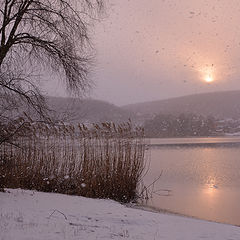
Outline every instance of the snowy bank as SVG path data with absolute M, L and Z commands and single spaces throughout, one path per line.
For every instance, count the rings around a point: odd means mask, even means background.
M 70 240 L 74 239 L 83 240 L 87 239 L 91 240 L 102 239 L 144 239 L 151 240 L 158 239 L 175 240 L 179 239 L 186 240 L 204 239 L 215 240 L 224 240 L 228 239 L 235 240 L 240 240 L 240 228 L 234 226 L 209 222 L 195 219 L 178 216 L 156 213 L 126 207 L 116 202 L 109 200 L 104 200 L 92 199 L 74 196 L 70 196 L 58 194 L 19 190 L 11 190 L 6 193 L 0 193 L 0 240 L 54 240 L 65 239 Z

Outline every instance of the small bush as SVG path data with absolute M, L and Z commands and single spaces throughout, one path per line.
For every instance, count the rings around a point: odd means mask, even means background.
M 32 189 L 43 191 L 78 195 L 96 198 L 108 198 L 123 202 L 128 202 L 134 200 L 138 194 L 137 192 L 145 166 L 144 157 L 145 148 L 144 139 L 144 133 L 142 128 L 134 128 L 128 123 L 117 125 L 110 123 L 96 124 L 90 127 L 83 125 L 74 126 L 61 124 L 57 126 L 50 126 L 46 124 L 34 123 L 28 123 L 26 128 L 14 138 L 11 144 L 5 143 L 0 145 L 0 175 L 2 187 Z

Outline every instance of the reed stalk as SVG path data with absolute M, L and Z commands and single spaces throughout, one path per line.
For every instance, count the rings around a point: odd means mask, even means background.
M 11 144 L 7 143 L 0 144 L 0 187 L 11 188 L 33 189 L 39 191 L 52 192 L 76 195 L 95 198 L 108 198 L 123 202 L 129 202 L 135 200 L 138 196 L 138 189 L 145 167 L 145 152 L 144 133 L 143 129 L 138 127 L 134 128 L 130 122 L 117 125 L 107 122 L 100 124 L 95 124 L 88 126 L 81 124 L 77 126 L 62 124 L 54 126 L 42 123 L 27 122 L 20 132 L 14 136 Z

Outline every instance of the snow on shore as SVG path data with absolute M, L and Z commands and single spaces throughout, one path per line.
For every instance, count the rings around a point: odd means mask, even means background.
M 197 239 L 222 240 L 240 240 L 240 228 L 234 226 L 215 223 L 178 216 L 149 212 L 137 209 L 129 208 L 113 201 L 109 200 L 104 200 L 90 199 L 81 197 L 21 190 L 11 190 L 6 193 L 0 193 L 0 240 L 57 240 L 62 239 L 73 240 L 120 239 L 141 239 L 152 240 L 156 239 L 177 240 L 193 240 Z

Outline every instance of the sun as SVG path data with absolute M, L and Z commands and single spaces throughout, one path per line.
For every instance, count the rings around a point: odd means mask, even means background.
M 213 77 L 211 75 L 207 75 L 208 76 L 205 76 L 204 80 L 206 81 L 204 82 L 210 83 L 214 81 Z
M 216 81 L 217 80 L 216 78 L 217 74 L 215 64 L 211 63 L 213 64 L 204 64 L 200 67 L 198 68 L 200 69 L 197 69 L 199 73 L 199 80 L 200 80 L 205 83 L 210 84 Z

